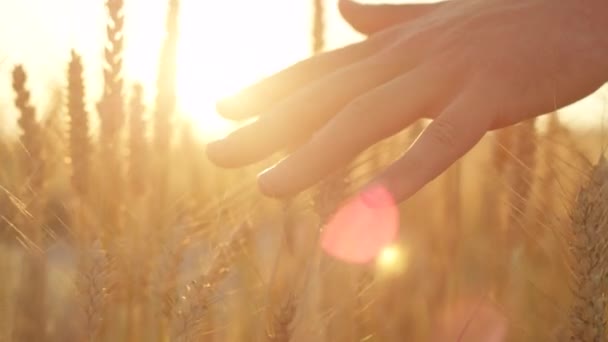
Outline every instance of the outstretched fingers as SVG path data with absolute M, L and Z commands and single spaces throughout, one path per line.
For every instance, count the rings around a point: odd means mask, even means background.
M 208 154 L 211 160 L 220 166 L 229 167 L 239 167 L 256 162 L 287 146 L 291 146 L 306 139 L 333 117 L 351 100 L 386 82 L 410 68 L 415 62 L 414 58 L 410 60 L 398 58 L 395 54 L 382 53 L 330 74 L 326 77 L 310 84 L 279 103 L 253 123 L 236 131 L 224 139 L 208 145 Z
M 434 63 L 428 63 L 375 88 L 346 105 L 341 111 L 306 144 L 274 167 L 260 176 L 260 187 L 267 195 L 279 197 L 293 195 L 313 185 L 333 171 L 349 162 L 358 154 L 371 145 L 398 132 L 422 116 L 435 116 L 449 100 L 456 87 L 445 77 L 443 69 L 438 69 Z
M 480 99 L 479 95 L 471 91 L 467 91 L 461 95 L 453 102 L 436 118 L 431 123 L 403 156 L 381 174 L 377 178 L 369 188 L 384 187 L 391 193 L 396 203 L 408 198 L 439 175 L 477 144 L 489 129 L 491 129 L 494 118 L 493 105 Z

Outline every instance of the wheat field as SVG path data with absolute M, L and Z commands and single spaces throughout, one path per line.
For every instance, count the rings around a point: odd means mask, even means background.
M 127 83 L 122 77 L 123 0 L 111 0 L 106 3 L 108 17 L 102 97 L 96 103 L 87 104 L 83 64 L 77 50 L 65 64 L 65 79 L 49 108 L 41 108 L 31 101 L 27 65 L 12 65 L 13 94 L 4 94 L 19 111 L 17 136 L 0 137 L 0 341 L 217 341 L 345 342 L 356 341 L 606 341 L 606 295 L 608 286 L 608 163 L 604 158 L 604 133 L 600 130 L 579 131 L 562 122 L 559 112 L 489 134 L 473 151 L 400 207 L 401 228 L 398 243 L 386 249 L 374 262 L 362 265 L 345 264 L 324 254 L 317 243 L 320 230 L 340 204 L 377 172 L 399 156 L 401 147 L 412 142 L 427 123 L 419 122 L 398 135 L 374 145 L 348 166 L 295 198 L 271 200 L 258 193 L 254 177 L 273 160 L 238 170 L 221 170 L 206 160 L 204 145 L 176 109 L 175 76 L 178 0 L 169 0 L 166 38 L 161 48 L 156 98 L 152 107 L 144 104 L 145 87 Z M 324 49 L 323 3 L 316 0 L 310 53 L 316 53 Z

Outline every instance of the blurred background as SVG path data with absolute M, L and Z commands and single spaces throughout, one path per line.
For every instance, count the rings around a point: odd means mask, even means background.
M 180 5 L 179 34 L 177 68 L 177 88 L 178 110 L 192 122 L 203 139 L 208 140 L 222 136 L 231 129 L 231 124 L 219 118 L 214 111 L 214 101 L 262 77 L 273 73 L 310 55 L 310 44 L 313 2 L 305 0 L 222 0 L 207 2 L 195 0 L 183 0 Z M 83 57 L 88 100 L 98 99 L 101 93 L 101 71 L 105 33 L 104 21 L 106 14 L 102 0 L 2 0 L 0 4 L 0 80 L 0 93 L 6 94 L 10 89 L 10 80 L 7 76 L 15 63 L 23 63 L 32 73 L 31 91 L 33 100 L 43 106 L 51 101 L 48 87 L 62 85 L 70 49 L 76 49 Z M 124 14 L 127 18 L 124 28 L 124 78 L 129 83 L 144 84 L 147 104 L 153 100 L 159 52 L 165 32 L 163 25 L 167 5 L 165 1 L 130 0 L 125 3 Z M 324 0 L 325 36 L 325 49 L 331 49 L 362 39 L 361 35 L 355 32 L 340 18 L 336 0 Z M 604 90 L 562 112 L 586 115 L 570 116 L 567 120 L 585 127 L 591 121 L 595 124 L 605 107 L 606 92 Z M 0 110 L 16 115 L 7 98 L 0 102 Z M 409 1 L 387 0 L 361 0 L 366 3 L 406 3 Z M 3 130 L 13 132 L 14 125 L 10 121 L 1 126 Z

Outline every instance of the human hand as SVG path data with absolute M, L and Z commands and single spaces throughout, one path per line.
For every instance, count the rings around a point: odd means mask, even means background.
M 225 117 L 238 120 L 259 116 L 258 120 L 209 145 L 208 154 L 211 160 L 224 167 L 238 167 L 258 161 L 288 146 L 307 141 L 278 164 L 260 175 L 260 186 L 265 195 L 288 196 L 308 188 L 376 142 L 395 134 L 420 118 L 429 118 L 433 121 L 403 156 L 379 175 L 373 183 L 387 189 L 397 202 L 406 199 L 445 170 L 468 151 L 490 130 L 514 124 L 526 119 L 556 110 L 589 95 L 608 80 L 607 27 L 603 18 L 608 2 L 597 0 L 464 0 L 421 5 L 406 5 L 386 7 L 362 6 L 346 0 L 340 0 L 341 12 L 356 29 L 373 35 L 362 42 L 312 57 L 265 79 L 218 103 L 218 111 Z

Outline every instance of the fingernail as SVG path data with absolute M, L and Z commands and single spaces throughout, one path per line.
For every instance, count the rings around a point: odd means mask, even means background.
M 225 142 L 222 140 L 217 140 L 219 141 L 214 141 L 206 145 L 206 153 L 208 157 L 209 158 L 215 163 L 221 163 L 223 158 L 222 157 L 225 152 Z
M 361 192 L 359 196 L 361 200 L 367 207 L 372 208 L 377 208 L 394 205 L 393 195 L 388 191 L 384 185 L 375 183 L 369 186 Z
M 272 191 L 269 180 L 269 174 L 271 173 L 272 169 L 273 168 L 269 168 L 265 170 L 258 174 L 258 185 L 260 189 L 261 192 L 267 196 L 273 197 L 277 195 Z
M 218 150 L 222 144 L 222 140 L 217 140 L 207 144 L 206 147 L 207 152 L 212 152 L 212 153 Z

